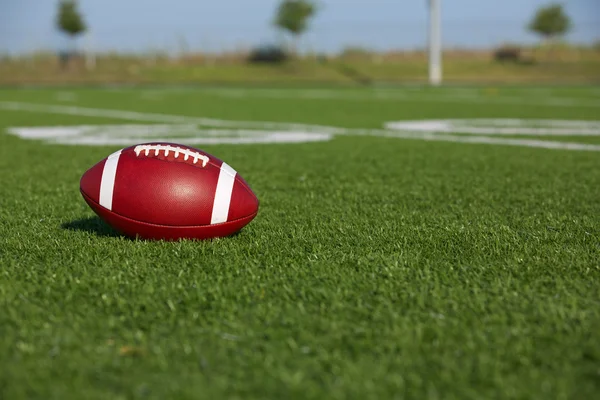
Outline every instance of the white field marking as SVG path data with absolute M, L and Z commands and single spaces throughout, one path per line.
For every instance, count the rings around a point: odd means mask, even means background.
M 202 166 L 205 167 L 209 160 L 208 157 L 199 153 L 188 149 L 184 149 L 180 147 L 176 147 L 168 145 L 139 145 L 134 148 L 134 151 L 139 158 L 140 155 L 143 151 L 145 156 L 149 156 L 150 152 L 153 152 L 155 156 L 159 155 L 162 150 L 164 153 L 165 157 L 168 157 L 169 153 L 172 152 L 174 153 L 174 158 L 178 158 L 181 153 L 184 157 L 184 161 L 187 161 L 191 156 L 193 159 L 193 163 L 197 165 L 198 160 L 202 160 Z
M 146 101 L 164 101 L 166 93 L 162 91 L 158 90 L 144 90 L 139 93 L 139 98 Z
M 377 90 L 359 92 L 355 91 L 316 89 L 287 90 L 277 89 L 208 89 L 201 93 L 212 94 L 224 97 L 244 98 L 249 97 L 257 97 L 283 99 L 296 99 L 317 100 L 321 99 L 357 101 L 376 100 L 415 101 L 421 102 L 456 103 L 475 103 L 508 104 L 532 106 L 565 107 L 586 107 L 595 108 L 600 107 L 600 102 L 595 99 L 591 99 L 560 97 L 524 96 L 515 96 L 497 95 L 473 92 L 455 93 L 440 92 L 433 94 L 428 92 L 424 93 L 417 92 L 403 93 L 401 91 Z
M 112 210 L 113 193 L 117 168 L 120 156 L 122 150 L 119 150 L 108 156 L 104 166 L 100 185 L 99 204 L 109 210 Z
M 156 102 L 159 101 L 165 101 L 164 96 L 154 96 L 141 94 L 140 97 L 141 100 L 148 101 Z
M 301 129 L 301 134 L 342 135 L 367 135 L 427 140 L 451 141 L 465 143 L 500 144 L 520 145 L 528 147 L 534 147 L 573 150 L 600 151 L 600 146 L 589 144 L 511 139 L 505 142 L 499 139 L 485 138 L 468 138 L 443 134 L 426 134 L 422 131 L 410 130 L 400 132 L 387 129 L 350 129 L 337 127 L 302 124 L 292 124 L 250 121 L 231 121 L 160 114 L 103 109 L 10 102 L 0 102 L 0 109 L 46 113 L 100 117 L 149 122 L 175 122 L 187 124 L 202 124 L 220 127 L 237 127 L 246 125 L 247 128 L 277 129 L 282 131 L 272 135 L 280 139 L 296 129 Z M 155 141 L 179 141 L 192 144 L 197 143 L 211 144 L 224 143 L 221 139 L 211 141 L 210 138 L 171 138 L 162 139 L 151 138 Z M 106 138 L 89 138 L 86 144 L 128 144 L 130 139 L 116 139 L 107 143 Z M 228 142 L 230 143 L 259 143 L 258 140 L 238 140 Z M 58 142 L 70 142 L 68 135 L 54 140 Z M 10 128 L 9 133 L 18 134 L 20 128 Z M 138 143 L 143 138 L 137 137 Z M 268 143 L 268 141 L 260 141 L 260 143 Z
M 234 121 L 208 118 L 184 116 L 155 113 L 148 113 L 98 108 L 28 103 L 20 102 L 10 102 L 0 101 L 0 110 L 24 111 L 42 113 L 96 117 L 143 122 L 176 123 L 183 123 L 225 128 L 235 128 L 278 129 L 285 130 L 296 129 L 304 131 L 312 131 L 322 133 L 335 133 L 333 131 L 339 131 L 341 128 L 326 126 L 289 123 L 257 122 L 258 121 Z
M 211 224 L 227 222 L 233 188 L 235 181 L 236 171 L 227 164 L 224 161 L 221 166 L 217 183 L 211 217 Z
M 193 144 L 216 144 L 297 143 L 325 141 L 331 140 L 334 135 L 327 133 L 322 133 L 282 130 L 278 131 L 240 129 L 200 129 L 194 125 L 161 125 L 115 125 L 44 127 L 12 127 L 7 129 L 9 133 L 24 139 L 41 139 L 51 143 L 74 145 L 133 145 L 143 142 L 175 142 Z
M 448 120 L 423 120 L 387 122 L 384 127 L 391 130 L 412 131 L 418 131 L 430 133 L 456 133 L 498 135 L 520 135 L 543 136 L 600 136 L 600 121 L 539 120 L 533 119 L 529 120 L 509 119 L 453 119 Z
M 120 145 L 127 146 L 142 142 L 156 141 L 157 142 L 174 142 L 198 145 L 239 144 L 285 144 L 300 143 L 319 142 L 331 140 L 333 135 L 327 134 L 323 134 L 296 132 L 279 132 L 271 133 L 265 132 L 264 134 L 251 137 L 173 137 L 169 136 L 163 137 L 138 137 L 134 139 L 130 138 L 104 137 L 84 137 L 65 140 L 66 139 L 60 139 L 53 142 L 57 144 L 101 146 L 106 145 Z
M 290 132 L 280 132 L 278 133 L 267 133 L 261 136 L 251 137 L 213 137 L 209 138 L 199 137 L 154 137 L 131 139 L 132 138 L 92 137 L 84 137 L 71 140 L 57 140 L 53 142 L 57 144 L 72 145 L 86 145 L 93 146 L 116 145 L 128 146 L 133 145 L 141 141 L 174 142 L 183 143 L 191 145 L 209 145 L 230 144 L 234 145 L 257 144 L 281 144 L 304 143 L 327 141 L 332 139 L 333 135 L 327 134 L 322 135 L 314 133 Z
M 78 97 L 75 93 L 71 92 L 57 92 L 55 96 L 56 100 L 62 102 L 71 102 L 76 101 Z
M 588 151 L 600 152 L 600 145 L 566 142 L 551 141 L 528 139 L 522 139 L 500 138 L 484 136 L 467 136 L 445 135 L 438 135 L 431 133 L 423 133 L 420 139 L 428 141 L 444 141 L 456 143 L 470 143 L 481 144 L 502 145 L 526 147 L 563 150 Z M 399 133 L 399 136 L 389 132 L 381 136 L 392 137 L 400 137 L 410 139 L 415 139 L 412 135 Z
M 336 99 L 354 101 L 375 100 L 403 100 L 412 99 L 416 95 L 426 98 L 415 98 L 416 101 L 466 102 L 477 102 L 482 98 L 489 102 L 512 104 L 526 104 L 554 106 L 579 106 L 600 107 L 600 102 L 596 101 L 597 92 L 588 88 L 585 93 L 590 94 L 591 98 L 581 97 L 567 97 L 557 88 L 510 88 L 507 94 L 497 94 L 489 90 L 495 91 L 498 87 L 492 86 L 476 88 L 448 87 L 438 88 L 434 94 L 428 87 L 421 85 L 410 85 L 412 86 L 392 87 L 381 86 L 370 90 L 360 90 L 350 89 L 341 91 L 325 89 L 292 89 L 288 90 L 274 89 L 198 88 L 169 88 L 161 89 L 161 93 L 196 94 L 211 94 L 223 97 L 237 98 L 250 97 L 266 97 L 286 99 Z M 148 92 L 150 97 L 157 89 L 135 89 L 143 93 Z
M 12 102 L 2 101 L 0 104 L 0 109 L 16 111 L 25 111 L 41 113 L 82 116 L 129 120 L 134 121 L 171 123 L 186 122 L 191 122 L 189 117 L 170 115 L 155 113 L 146 113 L 131 111 L 127 111 L 97 108 L 92 108 L 72 106 L 41 104 L 18 102 Z M 210 119 L 199 118 L 200 121 L 195 121 L 197 124 L 203 121 L 210 122 Z
M 249 98 L 256 97 L 280 99 L 333 100 L 338 100 L 361 101 L 376 99 L 387 100 L 398 100 L 411 99 L 412 94 L 396 92 L 387 93 L 384 91 L 372 91 L 360 92 L 348 90 L 338 91 L 332 91 L 324 89 L 285 90 L 273 89 L 211 89 L 201 92 L 207 94 L 211 94 L 222 97 L 237 98 Z
M 106 92 L 127 93 L 148 93 L 149 99 L 155 95 L 163 95 L 167 93 L 178 94 L 206 94 L 210 93 L 217 94 L 227 97 L 245 97 L 251 91 L 284 98 L 295 98 L 290 93 L 302 92 L 301 97 L 310 98 L 311 92 L 318 91 L 316 98 L 322 97 L 339 98 L 334 95 L 342 97 L 351 92 L 356 100 L 370 100 L 364 93 L 383 93 L 379 98 L 386 98 L 385 93 L 391 94 L 390 99 L 396 96 L 403 98 L 417 94 L 433 94 L 428 85 L 416 83 L 414 84 L 392 85 L 375 85 L 372 91 L 349 89 L 343 91 L 341 95 L 338 90 L 322 89 L 250 89 L 172 86 L 158 89 L 146 89 L 127 85 L 107 86 L 98 88 Z M 560 99 L 565 99 L 563 88 L 559 86 L 553 87 L 528 87 L 524 88 L 510 87 L 507 91 L 512 101 L 515 99 L 528 104 L 527 98 L 546 100 L 550 96 Z M 498 89 L 505 92 L 500 86 L 490 84 L 486 86 L 474 87 L 463 87 L 447 86 L 435 89 L 435 95 L 477 95 L 487 97 L 491 96 L 498 97 L 505 97 L 505 94 L 497 94 L 485 93 L 490 90 Z M 600 89 L 582 87 L 591 99 L 583 97 L 565 98 L 569 101 L 594 100 L 600 95 Z M 287 96 L 276 92 L 288 92 Z

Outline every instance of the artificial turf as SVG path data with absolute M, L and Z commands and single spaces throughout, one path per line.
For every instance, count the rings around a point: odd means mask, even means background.
M 600 153 L 493 145 L 435 142 L 364 136 L 335 136 L 332 141 L 314 143 L 198 146 L 231 164 L 252 187 L 261 202 L 259 216 L 234 237 L 204 242 L 150 242 L 123 238 L 98 219 L 79 195 L 79 178 L 89 167 L 120 146 L 69 146 L 24 140 L 0 132 L 0 399 L 238 398 L 359 399 L 592 399 L 600 390 Z M 216 95 L 199 89 L 163 91 L 76 89 L 69 105 L 240 120 L 264 120 L 373 128 L 391 120 L 453 117 L 598 119 L 597 88 L 551 88 L 554 98 L 577 97 L 589 103 L 583 107 L 501 102 L 444 101 L 452 90 L 393 89 L 409 99 L 354 99 Z M 0 110 L 0 127 L 124 123 L 106 118 Z M 59 90 L 3 90 L 0 101 L 56 104 Z M 512 99 L 537 92 L 509 92 Z

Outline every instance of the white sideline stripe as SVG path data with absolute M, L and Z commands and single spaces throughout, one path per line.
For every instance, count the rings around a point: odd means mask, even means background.
M 224 162 L 221 166 L 216 189 L 211 219 L 211 224 L 223 223 L 227 221 L 236 173 L 236 171 Z
M 96 137 L 57 138 L 51 142 L 55 143 L 69 145 L 89 145 L 93 146 L 104 145 L 118 145 L 127 146 L 134 145 L 140 142 L 170 142 L 203 145 L 234 144 L 274 144 L 318 142 L 327 141 L 332 139 L 332 135 L 300 132 L 262 132 L 256 136 L 248 137 L 178 137 L 174 136 L 160 137 L 151 136 L 145 137 L 123 138 L 110 136 Z
M 516 119 L 489 119 L 475 118 L 477 119 L 415 120 L 403 120 L 384 123 L 384 128 L 401 131 L 420 131 L 432 133 L 453 133 L 458 132 L 466 134 L 505 135 L 563 136 L 600 136 L 600 121 L 543 120 L 535 119 L 520 120 Z
M 463 136 L 429 133 L 422 133 L 419 137 L 415 136 L 409 132 L 400 132 L 396 133 L 390 132 L 386 132 L 376 136 L 390 137 L 408 139 L 415 139 L 427 141 L 482 144 L 525 147 L 562 150 L 589 151 L 600 152 L 600 145 L 569 142 L 551 141 L 528 139 L 515 139 L 480 136 Z
M 113 193 L 118 162 L 121 154 L 121 149 L 108 157 L 105 163 L 102 175 L 100 186 L 100 192 L 99 201 L 100 205 L 108 209 L 108 210 L 112 210 Z
M 359 92 L 355 91 L 339 91 L 323 89 L 286 90 L 276 89 L 210 89 L 203 92 L 217 96 L 234 98 L 255 97 L 299 100 L 297 99 L 316 100 L 322 99 L 333 100 L 362 101 L 375 100 L 382 100 L 418 102 L 457 103 L 478 103 L 501 104 L 550 107 L 582 107 L 599 108 L 600 104 L 595 98 L 589 101 L 585 99 L 568 97 L 547 97 L 503 95 L 487 95 L 474 92 L 453 93 L 446 91 L 434 94 L 424 93 L 408 93 L 408 91 L 401 91 L 379 90 Z
M 110 109 L 72 106 L 41 104 L 18 102 L 0 101 L 0 109 L 16 111 L 26 111 L 31 112 L 81 116 L 98 117 L 143 122 L 180 123 L 197 124 L 206 126 L 232 128 L 282 129 L 283 130 L 295 129 L 302 130 L 309 130 L 321 133 L 330 133 L 330 131 L 338 131 L 344 129 L 327 126 L 302 124 L 265 122 L 253 121 L 235 121 L 186 116 L 118 110 Z
M 392 130 L 378 129 L 352 129 L 336 127 L 304 124 L 294 124 L 249 121 L 232 121 L 172 115 L 153 113 L 145 113 L 130 111 L 54 105 L 0 101 L 0 109 L 8 110 L 55 114 L 100 117 L 133 121 L 173 123 L 177 122 L 201 124 L 207 126 L 235 128 L 239 127 L 265 129 L 300 130 L 325 134 L 346 135 L 371 135 L 431 141 L 441 141 L 462 143 L 503 144 L 527 147 L 566 150 L 600 151 L 600 145 L 562 142 L 556 141 L 535 141 L 523 139 L 499 140 L 492 140 L 488 138 L 475 138 L 468 139 L 458 136 L 438 135 L 434 134 L 426 135 L 422 132 L 414 131 L 397 132 Z

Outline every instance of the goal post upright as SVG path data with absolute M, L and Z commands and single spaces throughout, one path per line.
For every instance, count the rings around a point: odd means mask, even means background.
M 442 64 L 441 27 L 441 0 L 428 0 L 429 6 L 429 83 L 435 86 L 440 85 L 442 81 Z

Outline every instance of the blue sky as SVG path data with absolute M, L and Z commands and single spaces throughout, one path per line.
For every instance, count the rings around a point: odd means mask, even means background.
M 79 0 L 82 11 L 90 28 L 88 36 L 79 40 L 81 45 L 90 45 L 99 50 L 135 51 L 167 50 L 176 51 L 180 49 L 207 50 L 246 48 L 255 44 L 273 42 L 277 37 L 276 31 L 269 25 L 279 0 Z M 427 0 L 321 0 L 321 9 L 301 43 L 303 48 L 324 51 L 336 51 L 347 46 L 366 46 L 379 49 L 411 49 L 425 47 L 427 39 Z M 442 0 L 443 42 L 446 47 L 480 48 L 494 46 L 504 42 L 534 42 L 537 38 L 526 31 L 525 26 L 538 7 L 553 0 Z M 0 0 L 0 52 L 16 53 L 36 49 L 58 49 L 66 42 L 53 26 L 58 0 Z M 573 42 L 588 43 L 600 40 L 600 0 L 562 0 L 576 28 L 566 37 Z

